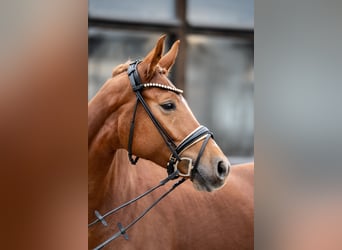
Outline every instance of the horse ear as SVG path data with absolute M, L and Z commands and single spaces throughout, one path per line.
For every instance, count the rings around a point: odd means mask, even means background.
M 158 64 L 162 56 L 163 51 L 164 47 L 164 43 L 166 35 L 164 35 L 160 37 L 155 47 L 150 51 L 148 55 L 144 58 L 143 63 L 146 67 L 146 77 L 148 81 L 152 78 L 155 72 L 157 64 Z
M 168 71 L 172 67 L 174 63 L 178 53 L 179 45 L 180 41 L 178 39 L 172 46 L 170 50 L 163 56 L 159 62 L 160 66 L 164 68 Z

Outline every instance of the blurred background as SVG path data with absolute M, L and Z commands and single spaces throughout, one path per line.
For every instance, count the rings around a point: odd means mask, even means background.
M 240 163 L 254 160 L 254 109 L 253 105 L 254 81 L 254 0 L 211 0 L 210 2 L 202 0 L 146 0 L 142 3 L 136 0 L 88 0 L 88 100 L 90 100 L 106 80 L 111 77 L 112 69 L 119 64 L 125 62 L 129 59 L 142 59 L 154 46 L 160 35 L 167 34 L 166 51 L 177 38 L 181 40 L 180 52 L 170 77 L 174 84 L 185 91 L 185 96 L 192 110 L 200 123 L 208 127 L 214 132 L 216 140 L 232 163 Z

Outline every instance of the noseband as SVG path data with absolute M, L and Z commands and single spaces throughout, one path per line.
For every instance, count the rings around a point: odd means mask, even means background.
M 188 161 L 188 168 L 185 174 L 179 172 L 178 176 L 188 177 L 191 175 L 191 171 L 196 169 L 204 152 L 206 146 L 209 140 L 214 135 L 205 126 L 200 126 L 193 131 L 187 136 L 183 140 L 178 146 L 176 145 L 171 137 L 161 125 L 151 111 L 144 99 L 141 92 L 147 88 L 158 88 L 174 92 L 178 94 L 184 93 L 181 89 L 157 83 L 142 83 L 136 66 L 142 61 L 136 60 L 130 64 L 127 72 L 132 88 L 135 93 L 137 98 L 131 122 L 128 144 L 128 156 L 130 161 L 134 166 L 140 157 L 133 158 L 132 152 L 132 148 L 136 113 L 139 102 L 141 103 L 143 107 L 165 142 L 171 152 L 169 160 L 167 164 L 167 171 L 169 176 L 176 171 L 180 161 Z M 196 160 L 194 164 L 192 163 L 192 159 L 187 157 L 181 157 L 180 154 L 187 149 L 201 140 L 204 140 Z

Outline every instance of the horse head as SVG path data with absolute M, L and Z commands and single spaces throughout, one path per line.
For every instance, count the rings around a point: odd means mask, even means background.
M 178 170 L 180 175 L 186 176 L 191 179 L 197 190 L 212 191 L 223 186 L 229 173 L 230 164 L 227 158 L 215 142 L 209 130 L 199 124 L 182 95 L 182 90 L 176 88 L 168 78 L 168 74 L 175 61 L 178 51 L 179 41 L 175 42 L 169 51 L 163 56 L 163 52 L 165 36 L 162 36 L 154 47 L 142 61 L 130 62 L 121 65 L 113 70 L 113 79 L 117 78 L 125 88 L 118 97 L 121 101 L 120 111 L 115 118 L 117 123 L 120 145 L 135 156 L 150 160 L 164 167 L 170 167 L 169 172 Z M 134 163 L 133 155 L 130 161 Z

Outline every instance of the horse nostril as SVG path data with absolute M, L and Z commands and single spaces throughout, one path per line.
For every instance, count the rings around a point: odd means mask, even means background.
M 227 163 L 226 165 L 223 161 L 219 161 L 217 165 L 217 176 L 222 180 L 224 180 L 227 175 L 228 175 L 228 168 Z

